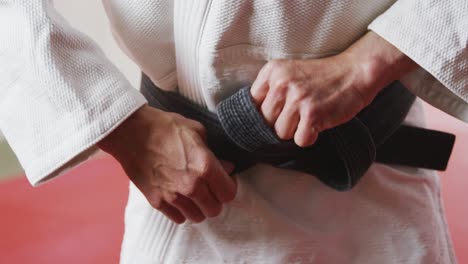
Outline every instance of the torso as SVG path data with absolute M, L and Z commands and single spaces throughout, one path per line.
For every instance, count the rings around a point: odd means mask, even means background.
M 122 253 L 122 263 L 393 263 L 455 263 L 440 200 L 438 176 L 431 171 L 374 165 L 356 188 L 349 192 L 339 193 L 328 188 L 309 175 L 260 165 L 238 175 L 239 191 L 235 201 L 226 206 L 220 216 L 200 224 L 186 224 L 179 226 L 172 224 L 150 206 L 138 190 L 132 185 L 126 216 L 126 231 Z M 368 24 L 392 4 L 394 0 L 367 1 L 363 0 L 349 1 L 331 0 L 327 1 L 241 0 L 237 1 L 217 0 L 186 0 L 164 1 L 144 0 L 135 5 L 133 1 L 104 0 L 118 42 L 159 87 L 168 90 L 176 90 L 192 100 L 213 110 L 216 103 L 245 85 L 252 83 L 263 64 L 270 59 L 287 58 L 312 58 L 328 56 L 340 52 L 367 31 Z M 421 125 L 421 106 L 417 104 L 410 115 L 415 125 Z

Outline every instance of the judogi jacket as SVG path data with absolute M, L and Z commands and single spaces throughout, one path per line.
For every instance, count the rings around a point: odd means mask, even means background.
M 437 107 L 468 122 L 468 52 L 467 48 L 468 38 L 468 2 L 463 0 L 435 1 L 416 0 L 344 1 L 207 1 L 132 1 L 104 0 L 105 6 L 118 42 L 123 49 L 160 88 L 178 91 L 198 103 L 212 109 L 217 102 L 256 77 L 256 73 L 267 60 L 279 58 L 318 58 L 339 53 L 370 29 L 394 45 L 421 66 L 420 70 L 406 76 L 402 80 L 415 94 Z M 75 30 L 57 14 L 49 0 L 2 0 L 0 6 L 0 127 L 19 159 L 31 183 L 36 184 L 59 173 L 70 164 L 75 164 L 87 156 L 90 149 L 144 103 L 144 99 L 116 69 L 90 39 Z

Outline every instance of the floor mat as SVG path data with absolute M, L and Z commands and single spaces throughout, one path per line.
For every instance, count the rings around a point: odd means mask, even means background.
M 2 182 L 0 188 L 0 263 L 23 264 L 29 263 L 44 264 L 66 263 L 71 264 L 95 264 L 118 263 L 119 259 L 120 245 L 124 227 L 123 216 L 124 209 L 128 195 L 128 180 L 118 164 L 110 158 L 101 158 L 87 162 L 74 170 L 37 188 L 32 188 L 24 176 Z
M 449 131 L 457 135 L 452 155 L 446 171 L 440 173 L 443 201 L 446 211 L 447 218 L 454 246 L 459 263 L 468 263 L 468 192 L 466 191 L 468 187 L 468 125 L 431 107 L 427 106 L 426 111 L 429 127 L 443 131 Z

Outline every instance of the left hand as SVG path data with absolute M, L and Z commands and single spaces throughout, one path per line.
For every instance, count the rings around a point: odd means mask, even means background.
M 369 33 L 344 52 L 335 56 L 319 59 L 293 60 L 274 60 L 269 62 L 261 69 L 251 89 L 252 96 L 268 124 L 274 129 L 279 137 L 284 140 L 294 139 L 297 145 L 304 147 L 311 145 L 315 142 L 319 132 L 347 122 L 372 101 L 377 94 L 383 87 L 403 74 L 415 68 L 415 64 L 393 46 L 379 37 L 374 33 Z

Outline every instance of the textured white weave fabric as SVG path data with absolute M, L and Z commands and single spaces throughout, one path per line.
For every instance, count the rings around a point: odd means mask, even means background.
M 438 108 L 463 120 L 468 122 L 468 110 L 467 106 L 468 96 L 468 1 L 441 0 L 414 1 L 406 0 L 396 2 L 390 9 L 372 23 L 369 28 L 377 33 L 395 46 L 420 65 L 424 69 L 405 77 L 404 81 L 411 90 L 417 95 Z
M 423 68 L 403 79 L 410 89 L 436 106 L 468 121 L 467 52 L 468 35 L 467 22 L 468 5 L 466 0 L 403 0 L 357 1 L 211 0 L 103 0 L 115 35 L 122 49 L 162 88 L 178 91 L 194 101 L 212 110 L 218 101 L 254 80 L 258 71 L 268 60 L 278 58 L 318 58 L 338 53 L 350 45 L 370 28 L 399 48 Z M 136 188 L 132 187 L 126 217 L 126 230 L 122 255 L 122 263 L 451 263 L 455 262 L 439 196 L 439 183 L 436 175 L 430 171 L 375 165 L 357 188 L 349 193 L 335 193 L 323 186 L 312 177 L 265 166 L 259 166 L 239 176 L 239 192 L 235 201 L 226 206 L 221 216 L 200 225 L 187 224 L 176 227 L 150 207 Z M 72 29 L 53 9 L 48 0 L 0 0 L 0 127 L 22 163 L 31 182 L 36 184 L 59 173 L 65 168 L 84 159 L 93 145 L 145 102 L 88 38 Z M 418 124 L 422 125 L 417 106 L 410 117 Z
M 129 83 L 123 76 L 105 57 L 92 41 L 70 27 L 52 8 L 48 1 L 28 0 L 1 0 L 0 5 L 0 126 L 6 138 L 18 157 L 30 181 L 34 184 L 59 172 L 60 168 L 81 153 L 89 154 L 91 147 L 146 101 Z

